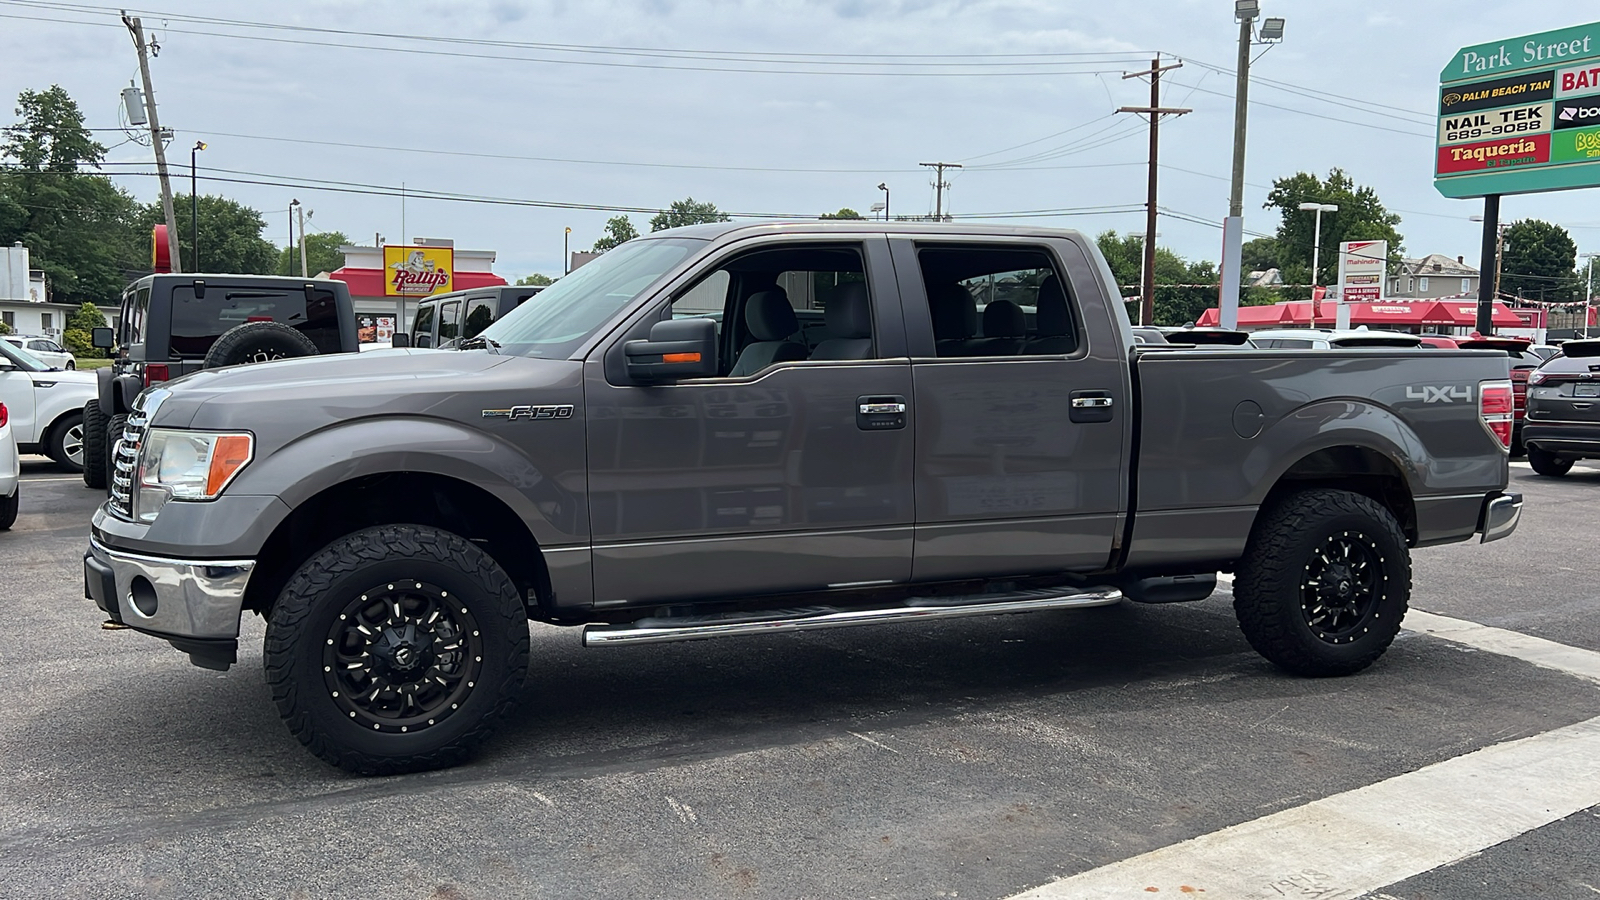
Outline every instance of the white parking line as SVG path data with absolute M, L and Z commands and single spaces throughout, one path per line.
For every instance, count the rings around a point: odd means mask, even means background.
M 1489 747 L 1408 773 L 1057 881 L 1016 895 L 1013 900 L 1077 900 L 1081 898 L 1147 898 L 1156 893 L 1201 894 L 1209 898 L 1354 897 L 1451 863 L 1600 803 L 1600 717 L 1527 738 Z M 1600 654 L 1501 629 L 1415 610 L 1405 620 L 1409 629 L 1600 682 Z

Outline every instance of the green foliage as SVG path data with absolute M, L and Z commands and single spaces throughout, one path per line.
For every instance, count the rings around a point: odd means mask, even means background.
M 0 320 L 0 335 L 4 335 L 12 333 L 11 327 L 4 322 Z
M 1297 209 L 1301 202 L 1331 203 L 1340 206 L 1337 212 L 1323 213 L 1321 219 L 1319 271 L 1317 284 L 1331 284 L 1338 275 L 1338 245 L 1344 241 L 1387 240 L 1390 266 L 1398 266 L 1403 250 L 1403 237 L 1396 229 L 1401 217 L 1387 211 L 1371 187 L 1357 186 L 1343 170 L 1334 167 L 1325 180 L 1304 171 L 1276 180 L 1263 208 L 1279 208 L 1282 218 L 1276 236 L 1276 261 L 1288 280 L 1288 266 L 1299 264 L 1309 273 L 1316 227 L 1316 212 Z
M 268 274 L 273 272 L 276 254 L 275 247 L 261 236 L 266 224 L 260 212 L 231 199 L 213 195 L 200 195 L 197 207 L 201 253 L 197 268 L 191 238 L 189 195 L 177 194 L 173 198 L 179 230 L 175 244 L 181 254 L 182 267 L 185 272 Z M 155 202 L 138 207 L 133 226 L 146 242 L 153 226 L 165 221 L 161 204 Z
M 1555 302 L 1580 299 L 1581 277 L 1573 271 L 1576 263 L 1576 245 L 1568 232 L 1560 226 L 1534 219 L 1516 221 L 1505 230 L 1502 247 L 1500 289 L 1502 293 Z
M 88 358 L 101 358 L 105 356 L 105 351 L 92 346 L 92 333 L 95 328 L 106 327 L 107 322 L 100 309 L 90 302 L 83 302 L 76 311 L 68 315 L 63 334 L 63 345 L 76 356 Z
M 30 249 L 30 262 L 44 272 L 56 300 L 68 302 L 107 300 L 116 296 L 127 280 L 128 271 L 148 264 L 148 241 L 141 246 L 128 224 L 137 205 L 131 196 L 104 177 L 83 170 L 100 164 L 106 148 L 91 139 L 76 103 L 58 86 L 41 92 L 25 91 L 19 95 L 16 112 L 19 122 L 8 130 L 0 155 L 11 165 L 0 173 L 0 246 L 20 242 Z
M 541 273 L 534 273 L 517 280 L 514 285 L 521 286 L 547 286 L 553 283 L 553 279 Z
M 618 215 L 607 220 L 603 236 L 596 241 L 592 248 L 592 252 L 601 253 L 639 236 L 638 231 L 626 215 Z
M 1218 276 L 1215 264 L 1208 260 L 1190 263 L 1170 250 L 1157 246 L 1155 257 L 1154 325 L 1181 325 L 1195 322 L 1203 312 L 1217 304 Z M 1107 231 L 1097 236 L 1097 244 L 1110 265 L 1127 304 L 1131 321 L 1138 322 L 1140 313 L 1137 297 L 1140 290 L 1143 267 L 1143 235 L 1131 234 L 1120 236 L 1114 231 Z
M 1241 246 L 1241 268 L 1243 272 L 1262 271 L 1273 268 L 1280 268 L 1277 239 L 1269 237 L 1263 237 L 1244 242 Z
M 350 239 L 340 231 L 308 233 L 305 238 L 307 255 L 307 275 L 313 277 L 321 272 L 333 272 L 344 265 L 344 257 L 340 248 L 351 243 Z M 300 275 L 300 259 L 298 241 L 294 246 L 275 251 L 276 263 L 271 272 L 280 275 Z M 209 267 L 210 250 L 206 248 L 206 235 L 204 222 L 202 220 L 202 261 Z
M 863 220 L 866 218 L 851 208 L 845 207 L 834 213 L 825 213 L 820 215 L 818 219 L 829 220 Z
M 712 202 L 696 202 L 691 197 L 672 203 L 668 210 L 653 216 L 649 223 L 652 232 L 690 225 L 731 221 L 730 217 L 720 211 Z

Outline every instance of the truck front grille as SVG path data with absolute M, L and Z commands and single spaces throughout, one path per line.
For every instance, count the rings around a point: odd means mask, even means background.
M 129 520 L 133 519 L 132 501 L 140 451 L 148 426 L 150 413 L 143 407 L 145 398 L 142 394 L 127 418 L 124 430 L 112 449 L 113 457 L 110 490 L 110 510 L 120 517 Z

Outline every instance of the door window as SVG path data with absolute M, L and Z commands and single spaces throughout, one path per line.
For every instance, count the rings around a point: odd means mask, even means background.
M 470 301 L 464 323 L 462 335 L 463 339 L 475 337 L 494 322 L 494 299 L 475 299 Z
M 927 295 L 938 357 L 957 357 L 1072 354 L 1079 348 L 1078 318 L 1065 279 L 1059 275 L 1050 255 L 1042 249 L 1007 247 L 922 247 L 917 254 Z
M 440 305 L 439 343 L 442 348 L 447 342 L 459 338 L 460 301 L 451 301 Z
M 431 347 L 433 340 L 432 333 L 434 325 L 435 304 L 425 303 L 420 305 L 416 313 L 412 330 L 413 343 L 416 347 L 425 349 Z

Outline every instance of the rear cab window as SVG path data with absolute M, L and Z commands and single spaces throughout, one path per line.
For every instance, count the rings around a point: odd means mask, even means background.
M 287 291 L 210 286 L 200 298 L 191 284 L 173 285 L 170 342 L 171 352 L 181 358 L 203 358 L 218 338 L 231 329 L 250 322 L 269 321 L 295 328 L 311 340 L 320 353 L 336 353 L 341 349 L 337 308 L 333 290 Z M 148 292 L 145 292 L 144 306 L 148 306 Z

